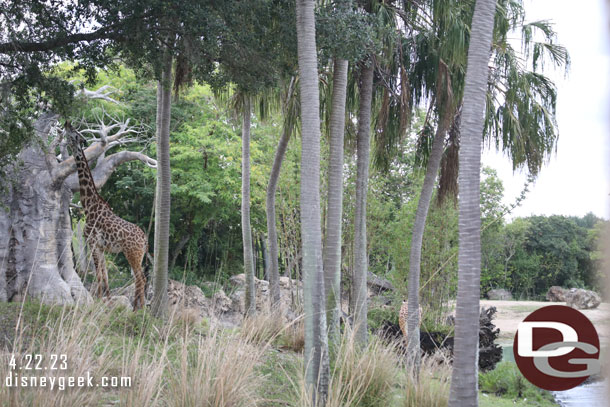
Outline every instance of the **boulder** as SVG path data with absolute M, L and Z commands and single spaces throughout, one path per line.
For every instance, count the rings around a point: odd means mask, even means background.
M 552 302 L 563 302 L 567 301 L 565 296 L 568 291 L 568 290 L 561 288 L 563 287 L 555 286 L 551 286 L 548 291 L 546 295 L 546 300 Z
M 394 287 L 387 279 L 380 277 L 369 271 L 367 278 L 367 283 L 370 295 L 377 295 L 383 292 L 388 291 L 394 291 Z
M 593 291 L 589 290 L 573 288 L 565 295 L 566 305 L 576 309 L 593 309 L 598 307 L 601 303 L 601 299 L 599 295 Z
M 214 293 L 212 300 L 213 305 L 216 312 L 227 312 L 231 311 L 232 304 L 232 300 L 231 300 L 222 289 Z
M 513 300 L 513 296 L 512 296 L 511 292 L 505 289 L 492 289 L 487 292 L 487 296 L 489 300 Z
M 117 306 L 122 306 L 129 309 L 132 309 L 132 305 L 128 297 L 123 295 L 115 295 L 117 296 L 112 296 L 108 299 L 107 304 L 109 307 L 113 308 Z

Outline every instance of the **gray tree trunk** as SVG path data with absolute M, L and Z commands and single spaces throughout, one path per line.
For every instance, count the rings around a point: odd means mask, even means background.
M 328 198 L 325 224 L 326 228 L 323 252 L 324 279 L 329 339 L 334 342 L 339 337 L 339 327 L 341 311 L 340 283 L 341 277 L 341 248 L 342 226 L 343 186 L 344 139 L 346 95 L 347 82 L 348 60 L 336 59 L 334 63 L 333 82 L 333 90 L 331 104 L 330 129 L 330 147 L 328 177 Z
M 291 129 L 284 123 L 282 130 L 281 136 L 276 150 L 266 193 L 266 208 L 268 239 L 268 269 L 270 288 L 270 304 L 271 310 L 275 310 L 279 306 L 281 297 L 279 279 L 279 267 L 278 260 L 279 256 L 276 215 L 275 206 L 275 197 L 282 165 L 288 145 L 291 133 Z M 287 105 L 294 94 L 294 77 L 290 83 L 286 101 Z M 284 108 L 284 114 L 289 114 L 286 110 Z
M 454 356 L 449 405 L 465 407 L 478 405 L 478 348 L 481 248 L 480 173 L 481 150 L 484 121 L 485 102 L 489 70 L 488 66 L 493 32 L 496 0 L 477 0 L 472 21 L 460 132 L 461 138 L 458 181 L 459 185 L 458 205 L 459 209 L 458 295 L 457 293 Z
M 296 6 L 297 20 L 298 63 L 299 63 L 302 134 L 301 171 L 301 189 L 300 196 L 305 318 L 305 372 L 306 382 L 314 405 L 324 405 L 328 394 L 329 376 L 329 366 L 322 257 L 321 217 L 320 204 L 320 126 L 318 77 L 315 33 L 314 0 L 297 0 Z
M 367 310 L 367 287 L 368 265 L 366 228 L 366 208 L 369 171 L 371 114 L 372 92 L 374 69 L 373 62 L 369 61 L 370 65 L 363 68 L 361 74 L 357 145 L 357 161 L 356 194 L 354 229 L 354 240 L 355 244 L 354 251 L 355 259 L 353 284 L 354 306 L 354 331 L 355 339 L 362 344 L 366 344 L 368 337 Z
M 156 133 L 157 151 L 157 185 L 155 223 L 154 261 L 154 274 L 153 297 L 150 311 L 156 316 L 161 317 L 166 315 L 168 311 L 168 297 L 167 292 L 168 280 L 169 234 L 171 203 L 171 194 L 170 145 L 169 146 L 171 111 L 171 90 L 172 68 L 172 57 L 170 52 L 166 51 L 162 75 L 161 79 L 158 84 L 157 97 L 157 129 Z
M 58 116 L 48 113 L 43 115 L 35 122 L 35 139 L 21 151 L 14 163 L 6 169 L 7 176 L 1 183 L 0 188 L 5 188 L 0 196 L 0 301 L 16 301 L 29 298 L 34 298 L 44 302 L 66 304 L 90 302 L 91 298 L 74 269 L 71 245 L 72 233 L 69 207 L 73 194 L 79 190 L 76 168 L 73 158 L 65 156 L 60 162 L 55 156 L 56 138 L 49 144 L 49 134 L 52 126 L 56 125 Z M 120 164 L 137 159 L 150 163 L 154 162 L 143 154 L 127 151 L 104 156 L 105 146 L 98 142 L 91 145 L 85 152 L 89 161 L 98 160 L 92 171 L 96 186 L 99 190 Z
M 244 270 L 246 282 L 245 293 L 245 315 L 253 315 L 256 311 L 256 306 L 254 272 L 253 245 L 250 218 L 250 134 L 251 120 L 250 122 L 251 110 L 250 101 L 246 95 L 244 103 L 243 110 L 242 139 L 242 189 L 241 212 L 243 246 L 244 264 Z
M 437 175 L 439 170 L 443 154 L 446 134 L 452 124 L 453 112 L 450 108 L 449 111 L 442 113 L 436 131 L 426 169 L 424 180 L 417 207 L 415 221 L 413 227 L 410 252 L 408 287 L 408 309 L 407 324 L 408 336 L 407 353 L 414 364 L 415 371 L 419 371 L 420 359 L 419 298 L 422 244 L 426 221 Z
M 169 264 L 168 270 L 172 270 L 175 266 L 177 259 L 186 245 L 189 241 L 191 237 L 191 233 L 187 233 L 187 234 L 181 237 L 181 238 L 174 248 L 173 251 Z

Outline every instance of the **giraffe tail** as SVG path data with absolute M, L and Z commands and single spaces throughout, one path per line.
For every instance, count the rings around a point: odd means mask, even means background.
M 144 267 L 145 287 L 145 291 L 143 291 L 147 294 L 148 293 L 148 289 L 150 282 L 150 271 L 153 264 L 153 257 L 150 253 L 146 252 L 145 259 L 146 259 Z

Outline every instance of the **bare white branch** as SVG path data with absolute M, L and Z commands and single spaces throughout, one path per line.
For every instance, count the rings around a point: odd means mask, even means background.
M 94 100 L 104 100 L 116 104 L 120 105 L 121 103 L 109 96 L 118 93 L 118 90 L 108 85 L 105 85 L 94 91 L 89 90 L 85 88 L 83 88 L 76 92 L 76 96 L 82 96 L 88 99 Z

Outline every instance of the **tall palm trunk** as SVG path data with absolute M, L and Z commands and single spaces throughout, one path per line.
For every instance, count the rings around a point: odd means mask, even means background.
M 363 67 L 361 74 L 357 145 L 357 165 L 355 218 L 354 223 L 355 257 L 353 287 L 354 303 L 354 334 L 357 341 L 362 344 L 366 343 L 368 337 L 367 314 L 367 286 L 368 264 L 366 226 L 366 207 L 368 186 L 369 168 L 372 91 L 374 72 L 373 61 L 368 61 L 369 65 Z
M 169 235 L 171 200 L 170 191 L 171 183 L 169 138 L 170 134 L 171 100 L 172 54 L 167 50 L 165 55 L 161 79 L 158 84 L 157 97 L 157 127 L 156 131 L 157 153 L 157 184 L 155 224 L 154 263 L 154 293 L 151 308 L 151 312 L 156 316 L 166 315 L 168 308 L 168 297 L 167 293 L 168 277 Z
M 300 75 L 300 87 L 302 134 L 301 173 L 301 188 L 300 197 L 305 317 L 305 371 L 306 381 L 314 405 L 324 405 L 328 393 L 329 375 L 328 349 L 324 292 L 324 280 L 322 262 L 321 215 L 320 210 L 320 126 L 318 77 L 315 33 L 314 0 L 296 0 L 298 59 Z
M 477 0 L 472 22 L 464 94 L 461 128 L 461 141 L 459 163 L 459 244 L 458 267 L 458 293 L 457 297 L 454 357 L 449 406 L 478 406 L 478 345 L 481 254 L 480 169 L 481 149 L 484 120 L 485 99 L 489 72 L 488 66 L 490 55 L 496 0 Z
M 441 164 L 446 134 L 451 124 L 453 116 L 453 109 L 447 109 L 441 116 L 434 138 L 432 147 L 428 161 L 424 181 L 418 203 L 412 234 L 410 253 L 408 289 L 408 311 L 407 322 L 408 340 L 407 351 L 410 358 L 414 363 L 415 372 L 418 371 L 420 362 L 419 297 L 422 241 L 428 213 L 437 175 Z
M 328 198 L 326 216 L 326 229 L 323 253 L 324 278 L 328 328 L 330 341 L 335 341 L 339 333 L 339 322 L 341 306 L 340 289 L 341 265 L 342 208 L 343 202 L 343 174 L 345 114 L 348 64 L 346 60 L 336 59 L 334 63 L 333 84 L 333 89 L 331 105 L 330 130 L 330 146 L 328 180 Z
M 242 139 L 242 190 L 241 213 L 244 265 L 244 270 L 246 283 L 245 290 L 245 315 L 253 315 L 256 311 L 256 307 L 253 250 L 250 216 L 250 129 L 251 125 L 250 120 L 251 113 L 250 100 L 246 95 L 244 103 L 243 110 Z
M 275 206 L 275 197 L 282 164 L 285 156 L 292 129 L 285 123 L 282 128 L 282 132 L 275 155 L 269 179 L 266 196 L 266 207 L 268 238 L 268 243 L 269 265 L 268 269 L 270 288 L 270 304 L 271 310 L 275 310 L 279 306 L 281 297 L 280 292 L 278 259 L 279 255 Z M 285 107 L 289 104 L 294 92 L 294 76 L 290 83 L 285 103 Z M 284 107 L 284 115 L 289 114 Z

